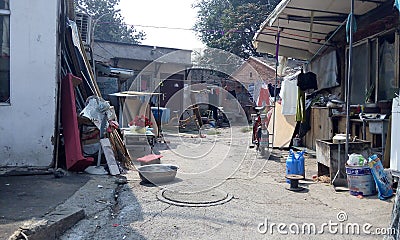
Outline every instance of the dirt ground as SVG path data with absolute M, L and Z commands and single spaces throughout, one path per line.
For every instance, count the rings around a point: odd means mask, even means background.
M 305 163 L 306 179 L 299 182 L 306 190 L 299 192 L 293 192 L 286 189 L 289 185 L 285 179 L 285 162 L 288 151 L 274 149 L 269 157 L 260 156 L 254 148 L 249 148 L 249 133 L 235 127 L 220 130 L 216 133 L 204 133 L 206 137 L 201 139 L 198 135 L 165 133 L 167 144 L 157 149 L 163 155 L 162 162 L 179 166 L 178 174 L 173 182 L 157 186 L 143 183 L 135 170 L 127 173 L 128 184 L 119 185 L 101 208 L 93 208 L 96 196 L 95 192 L 100 190 L 93 187 L 82 188 L 76 194 L 89 197 L 83 201 L 74 201 L 73 196 L 68 204 L 75 204 L 88 209 L 87 218 L 81 221 L 63 235 L 62 239 L 215 239 L 382 239 L 390 220 L 394 198 L 384 201 L 379 200 L 376 196 L 358 198 L 346 192 L 336 192 L 330 184 L 312 181 L 312 176 L 317 173 L 316 159 L 307 154 Z M 108 190 L 116 185 L 112 178 L 106 179 L 102 177 L 103 183 Z

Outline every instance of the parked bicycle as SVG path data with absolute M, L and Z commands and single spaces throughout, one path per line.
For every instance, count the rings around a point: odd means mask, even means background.
M 265 105 L 260 107 L 254 107 L 256 114 L 251 114 L 253 124 L 252 125 L 252 141 L 256 146 L 256 151 L 260 151 L 261 155 L 265 155 L 267 147 L 268 149 L 269 147 L 269 141 L 268 122 L 267 114 L 262 112 L 266 109 Z

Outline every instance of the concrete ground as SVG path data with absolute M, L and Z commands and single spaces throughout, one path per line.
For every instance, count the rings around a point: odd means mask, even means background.
M 306 155 L 306 180 L 300 182 L 306 189 L 300 192 L 293 192 L 286 189 L 288 185 L 285 181 L 285 163 L 287 151 L 274 150 L 269 158 L 262 157 L 253 149 L 249 147 L 249 133 L 243 132 L 238 126 L 228 129 L 222 129 L 217 132 L 204 132 L 205 138 L 189 134 L 165 133 L 168 149 L 159 147 L 159 152 L 163 155 L 162 162 L 179 166 L 177 177 L 174 182 L 157 186 L 143 183 L 139 177 L 137 171 L 131 171 L 125 175 L 128 180 L 127 184 L 118 185 L 114 182 L 115 178 L 107 176 L 95 176 L 63 204 L 70 206 L 75 206 L 85 209 L 86 217 L 65 233 L 60 239 L 64 240 L 93 239 L 315 239 L 382 239 L 384 235 L 374 234 L 381 230 L 385 231 L 390 221 L 394 198 L 382 202 L 375 196 L 360 198 L 352 196 L 347 192 L 335 192 L 331 185 L 312 181 L 312 177 L 317 171 L 316 159 Z M 166 204 L 164 199 L 176 200 Z M 193 206 L 176 206 L 184 204 Z M 219 204 L 218 200 L 226 200 Z
M 82 175 L 72 174 L 67 177 L 60 178 L 56 178 L 51 174 L 45 175 L 11 176 L 0 176 L 0 239 L 6 239 L 25 222 L 34 218 L 39 219 L 52 211 L 58 206 L 64 202 L 70 197 L 79 189 L 88 182 L 90 176 Z

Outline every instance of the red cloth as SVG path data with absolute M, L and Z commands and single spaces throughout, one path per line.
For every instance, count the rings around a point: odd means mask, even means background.
M 269 100 L 270 96 L 268 88 L 263 88 L 263 86 L 260 90 L 260 92 L 259 96 L 257 100 L 257 106 L 261 106 L 266 105 L 266 106 L 270 105 L 270 101 Z
M 164 156 L 161 155 L 151 154 L 149 155 L 147 155 L 143 157 L 136 159 L 140 162 L 149 162 L 160 158 Z

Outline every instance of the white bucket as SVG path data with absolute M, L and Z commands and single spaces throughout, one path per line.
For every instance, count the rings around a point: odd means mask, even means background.
M 376 194 L 376 185 L 372 175 L 369 166 L 346 166 L 347 179 L 348 185 L 349 190 L 351 195 L 356 195 L 354 196 L 360 195 L 367 196 Z

